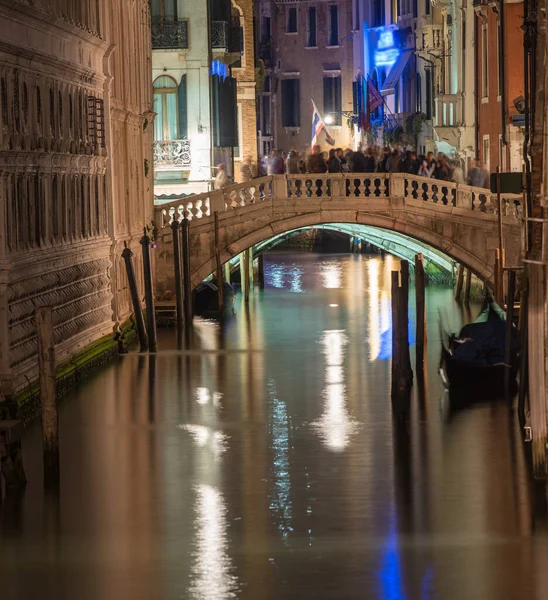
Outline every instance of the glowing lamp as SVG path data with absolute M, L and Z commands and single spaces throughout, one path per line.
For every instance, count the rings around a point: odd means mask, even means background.
M 334 118 L 332 114 L 328 114 L 327 116 L 326 114 L 325 122 L 328 126 L 329 125 L 333 124 L 334 120 Z

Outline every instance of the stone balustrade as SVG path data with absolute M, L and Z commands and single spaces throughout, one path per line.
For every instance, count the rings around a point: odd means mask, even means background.
M 497 197 L 487 189 L 400 173 L 344 174 L 307 174 L 266 176 L 243 184 L 230 185 L 221 190 L 212 191 L 192 196 L 156 207 L 158 226 L 165 227 L 171 223 L 176 213 L 179 219 L 195 220 L 210 216 L 216 211 L 220 213 L 270 200 L 274 202 L 309 198 L 322 201 L 370 199 L 402 200 L 408 203 L 420 203 L 497 215 Z M 503 216 L 519 220 L 522 216 L 522 196 L 507 194 L 502 199 Z

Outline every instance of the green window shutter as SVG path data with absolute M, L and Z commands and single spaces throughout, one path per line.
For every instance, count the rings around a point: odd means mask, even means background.
M 182 77 L 178 87 L 178 139 L 186 139 L 188 136 L 188 123 L 187 100 L 187 76 L 185 73 Z

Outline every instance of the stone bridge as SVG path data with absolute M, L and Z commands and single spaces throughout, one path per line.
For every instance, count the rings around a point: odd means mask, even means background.
M 215 249 L 214 212 L 218 213 L 220 252 L 223 264 L 246 249 L 279 234 L 306 227 L 337 223 L 359 224 L 397 232 L 444 253 L 468 268 L 481 279 L 492 285 L 495 251 L 498 246 L 498 212 L 496 198 L 488 190 L 405 174 L 374 174 L 274 175 L 156 206 L 155 219 L 157 230 L 156 287 L 158 294 L 167 289 L 174 291 L 172 231 L 170 225 L 174 218 L 190 220 L 191 282 L 193 288 L 215 270 Z M 521 257 L 521 196 L 504 196 L 502 202 L 503 239 L 509 266 L 518 264 Z

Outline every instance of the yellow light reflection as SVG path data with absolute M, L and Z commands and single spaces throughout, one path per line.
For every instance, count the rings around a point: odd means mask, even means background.
M 209 449 L 213 453 L 216 458 L 226 451 L 227 447 L 228 436 L 220 431 L 216 431 L 211 428 L 202 425 L 187 424 L 183 425 L 179 425 L 179 429 L 186 431 L 191 435 L 196 446 Z
M 379 291 L 380 261 L 377 259 L 370 259 L 367 264 L 368 273 L 369 309 L 369 343 L 370 347 L 369 358 L 370 362 L 375 361 L 379 354 L 381 342 L 379 316 L 379 303 L 380 305 Z
M 322 279 L 323 283 L 323 287 L 329 289 L 336 289 L 341 288 L 342 282 L 342 264 L 339 262 L 328 262 L 320 265 L 320 275 Z
M 322 337 L 323 351 L 326 363 L 326 386 L 323 392 L 324 403 L 322 416 L 311 425 L 317 430 L 324 445 L 333 452 L 341 452 L 350 444 L 351 438 L 358 430 L 359 424 L 348 412 L 346 404 L 346 389 L 344 383 L 344 348 L 349 341 L 343 330 L 327 330 Z
M 211 401 L 214 406 L 219 406 L 221 400 L 224 395 L 220 392 L 215 391 L 212 395 L 211 392 L 208 388 L 204 387 L 197 387 L 194 393 L 195 398 L 197 403 L 201 405 L 207 405 Z
M 202 600 L 216 600 L 236 597 L 238 585 L 238 579 L 232 574 L 233 566 L 228 553 L 226 506 L 221 493 L 211 485 L 197 485 L 197 545 L 194 564 L 192 569 L 194 578 L 190 587 L 191 597 Z

